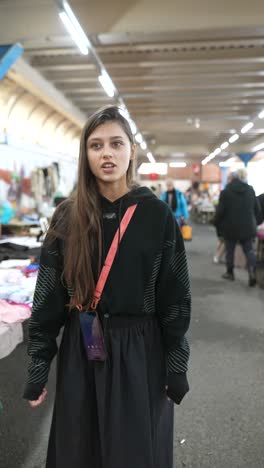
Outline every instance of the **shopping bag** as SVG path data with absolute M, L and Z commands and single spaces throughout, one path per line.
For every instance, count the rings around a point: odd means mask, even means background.
M 181 230 L 184 241 L 191 241 L 192 239 L 192 227 L 190 226 L 191 225 L 183 224 L 181 228 Z

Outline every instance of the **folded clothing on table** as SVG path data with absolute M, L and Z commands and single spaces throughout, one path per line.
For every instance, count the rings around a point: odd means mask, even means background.
M 22 322 L 30 317 L 31 313 L 31 308 L 27 305 L 24 304 L 10 303 L 4 300 L 0 300 L 0 322 L 3 322 L 9 324 L 15 323 Z

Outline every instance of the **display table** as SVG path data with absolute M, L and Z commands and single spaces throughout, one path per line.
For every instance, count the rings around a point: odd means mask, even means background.
M 208 224 L 212 222 L 214 218 L 215 214 L 215 210 L 214 207 L 208 206 L 203 206 L 205 207 L 198 208 L 198 221 L 202 223 L 203 224 Z
M 0 235 L 30 235 L 30 230 L 31 232 L 32 228 L 37 228 L 40 233 L 40 229 L 41 230 L 39 221 L 38 220 L 30 222 L 26 222 L 14 219 L 7 224 L 2 224 L 0 227 Z M 35 235 L 37 234 L 32 234 Z
M 6 244 L 6 243 L 21 246 L 26 248 L 24 249 L 37 248 L 41 248 L 42 243 L 38 241 L 37 240 L 35 236 L 5 236 L 7 237 L 2 237 L 2 239 L 0 239 L 0 246 Z
M 193 206 L 191 211 L 191 215 L 194 221 L 199 223 L 206 224 L 212 223 L 213 220 L 215 216 L 215 207 L 213 204 L 209 203 L 198 203 Z
M 30 258 L 24 259 L 13 259 L 0 261 L 0 359 L 4 358 L 14 351 L 17 345 L 24 341 L 24 324 L 30 318 L 34 292 L 37 278 L 38 265 L 30 263 Z M 22 246 L 37 247 L 36 250 L 39 250 L 39 243 L 33 238 L 13 238 L 18 244 L 20 241 Z M 0 241 L 0 248 L 6 241 L 5 239 Z

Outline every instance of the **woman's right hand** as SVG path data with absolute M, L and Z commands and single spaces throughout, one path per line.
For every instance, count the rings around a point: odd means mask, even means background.
M 34 408 L 40 405 L 44 402 L 46 398 L 47 392 L 46 388 L 44 388 L 41 394 L 38 399 L 33 401 L 29 401 L 29 405 L 33 408 Z

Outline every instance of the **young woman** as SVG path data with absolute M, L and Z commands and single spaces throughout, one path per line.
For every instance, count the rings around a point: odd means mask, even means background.
M 81 138 L 77 188 L 73 197 L 63 203 L 57 208 L 43 246 L 29 332 L 29 376 L 24 396 L 34 408 L 45 400 L 47 393 L 46 386 L 50 364 L 57 351 L 56 337 L 63 325 L 64 331 L 58 355 L 56 398 L 48 450 L 47 468 L 172 468 L 173 430 L 173 406 L 171 400 L 179 404 L 189 388 L 186 376 L 189 348 L 185 336 L 190 320 L 190 288 L 184 246 L 180 232 L 171 210 L 146 188 L 130 188 L 135 152 L 135 146 L 128 122 L 120 113 L 118 107 L 107 107 L 94 114 L 84 127 Z M 119 235 L 118 250 L 97 309 L 104 329 L 107 359 L 102 362 L 87 360 L 81 332 L 79 306 L 90 307 L 98 277 L 114 236 L 120 230 L 120 222 L 128 207 L 138 204 L 123 238 Z

